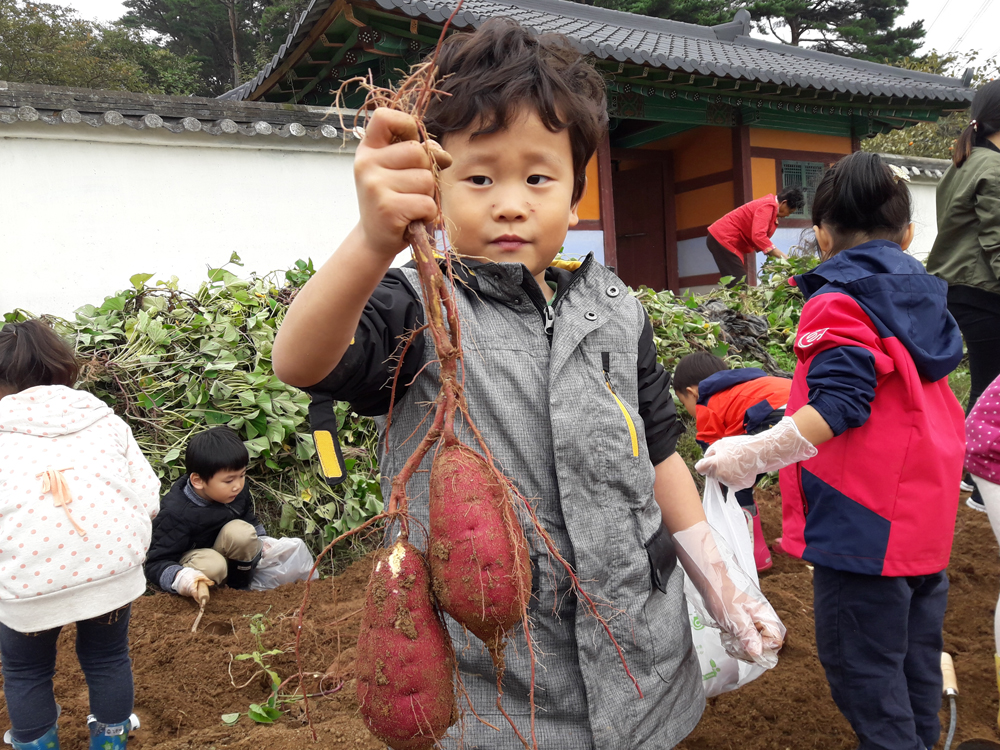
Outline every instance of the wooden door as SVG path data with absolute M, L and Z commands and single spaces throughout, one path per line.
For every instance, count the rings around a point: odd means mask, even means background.
M 668 239 L 665 229 L 665 191 L 669 186 L 664 178 L 669 165 L 661 160 L 643 163 L 625 162 L 631 168 L 613 173 L 614 208 L 618 274 L 626 284 L 634 288 L 643 285 L 659 291 L 668 288 L 668 265 L 667 261 Z

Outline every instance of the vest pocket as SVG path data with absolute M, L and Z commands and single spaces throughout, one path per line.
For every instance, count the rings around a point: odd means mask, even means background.
M 621 412 L 627 425 L 631 441 L 632 457 L 639 457 L 639 448 L 637 431 L 633 420 L 625 406 L 615 391 L 611 381 L 609 373 L 610 367 L 610 352 L 602 352 L 602 361 L 603 373 L 606 386 Z

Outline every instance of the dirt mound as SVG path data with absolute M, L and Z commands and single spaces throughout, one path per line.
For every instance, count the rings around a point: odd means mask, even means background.
M 278 649 L 283 653 L 261 657 L 283 680 L 297 673 L 294 652 L 296 612 L 303 598 L 304 583 L 266 592 L 215 591 L 198 635 L 189 632 L 197 610 L 187 599 L 163 594 L 144 596 L 134 604 L 131 635 L 136 687 L 136 710 L 143 724 L 128 746 L 148 750 L 177 750 L 193 748 L 267 748 L 271 750 L 298 750 L 314 746 L 300 703 L 286 706 L 286 713 L 273 725 L 257 725 L 245 715 L 250 704 L 267 700 L 269 680 L 252 658 L 237 661 L 236 656 Z M 684 750 L 853 750 L 857 740 L 832 701 L 814 646 L 811 571 L 805 563 L 783 556 L 763 578 L 762 587 L 789 628 L 789 638 L 778 668 L 738 691 L 711 700 L 699 728 L 679 746 Z M 993 614 L 1000 578 L 1000 558 L 986 516 L 961 507 L 950 571 L 952 586 L 945 628 L 945 648 L 954 655 L 960 686 L 958 738 L 996 737 L 997 690 L 993 673 Z M 381 750 L 385 747 L 369 735 L 358 715 L 353 683 L 339 678 L 348 677 L 370 563 L 363 559 L 337 578 L 313 583 L 301 650 L 313 722 L 322 748 Z M 60 723 L 63 748 L 86 747 L 87 689 L 73 652 L 74 627 L 62 634 L 55 686 L 64 713 Z M 780 528 L 780 510 L 774 493 L 759 492 L 766 534 L 773 538 Z M 244 713 L 233 727 L 224 725 L 222 714 Z M 264 627 L 259 644 L 250 627 L 258 622 Z

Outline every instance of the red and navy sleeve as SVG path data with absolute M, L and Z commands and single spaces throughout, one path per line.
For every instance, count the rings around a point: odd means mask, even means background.
M 803 309 L 795 350 L 801 367 L 805 367 L 808 390 L 808 404 L 818 411 L 836 436 L 842 434 L 845 430 L 863 425 L 869 419 L 879 377 L 894 369 L 892 360 L 886 352 L 879 334 L 871 320 L 858 303 L 847 294 L 828 293 L 812 297 Z
M 352 343 L 335 369 L 323 381 L 305 390 L 326 393 L 336 400 L 349 402 L 356 413 L 366 416 L 378 416 L 388 412 L 393 380 L 397 372 L 396 399 L 400 398 L 421 367 L 425 341 L 423 334 L 417 334 L 403 356 L 403 349 L 412 332 L 424 325 L 424 314 L 420 299 L 400 268 L 389 270 L 374 291 L 364 309 Z
M 685 429 L 677 417 L 676 410 L 670 387 L 671 377 L 658 361 L 652 326 L 644 311 L 644 321 L 638 344 L 637 376 L 639 414 L 643 422 L 648 451 L 651 463 L 656 466 L 675 452 L 677 441 Z

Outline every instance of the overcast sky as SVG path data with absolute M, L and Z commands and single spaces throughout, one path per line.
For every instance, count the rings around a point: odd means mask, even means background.
M 910 0 L 908 9 L 902 20 L 905 25 L 919 19 L 924 19 L 926 34 L 924 50 L 935 49 L 941 52 L 956 51 L 977 51 L 983 59 L 1000 54 L 1000 0 Z M 64 4 L 74 6 L 84 17 L 104 22 L 116 20 L 125 13 L 125 9 L 119 0 L 72 0 Z

